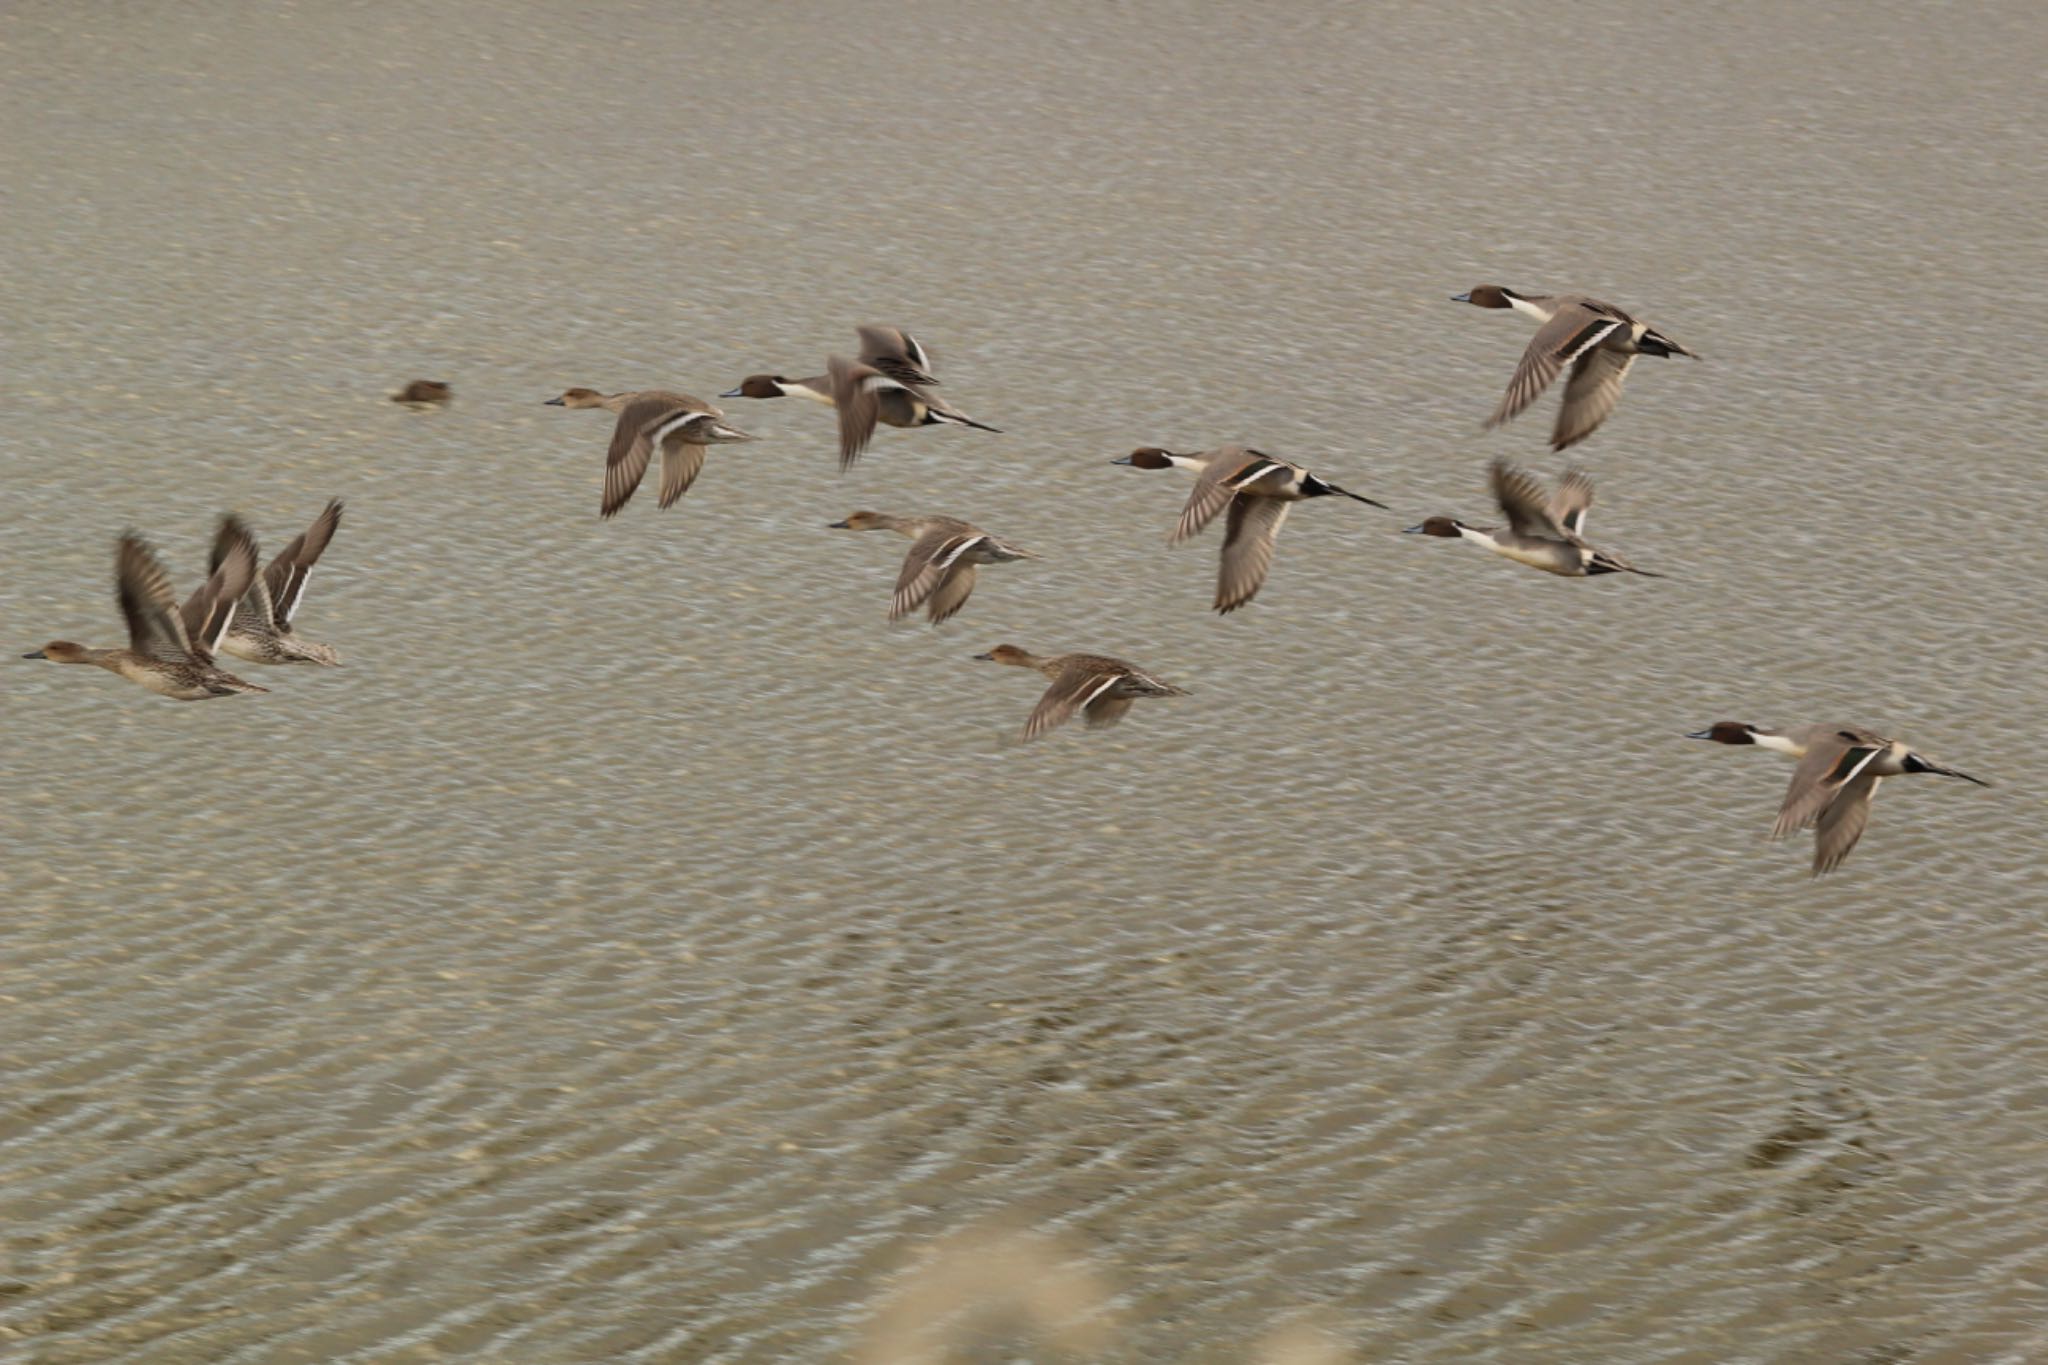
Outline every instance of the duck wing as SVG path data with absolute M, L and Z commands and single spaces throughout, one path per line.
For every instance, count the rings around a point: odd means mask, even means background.
M 1490 484 L 1493 495 L 1507 518 L 1512 532 L 1517 535 L 1535 536 L 1554 541 L 1568 541 L 1569 537 L 1553 516 L 1550 499 L 1534 475 L 1497 456 L 1490 464 Z
M 191 643 L 167 573 L 149 546 L 138 535 L 125 533 L 118 542 L 116 565 L 117 599 L 128 629 L 131 649 L 137 654 L 169 662 L 184 662 L 192 659 Z
M 672 393 L 655 392 L 638 395 L 621 410 L 608 453 L 600 515 L 610 519 L 626 504 L 643 480 L 656 444 L 663 443 L 703 417 L 722 417 L 722 412 L 690 396 Z
M 1134 674 L 1129 665 L 1101 656 L 1071 655 L 1027 720 L 1023 737 L 1028 741 L 1065 722 L 1078 710 L 1104 697 Z
M 1875 792 L 1882 780 L 1878 775 L 1865 771 L 1846 783 L 1818 816 L 1812 874 L 1817 876 L 1827 873 L 1839 865 L 1855 847 L 1867 826 Z
M 937 386 L 934 362 L 929 352 L 910 333 L 894 327 L 874 325 L 856 327 L 861 346 L 857 355 L 861 362 L 900 382 L 922 387 Z
M 1864 776 L 1871 763 L 1890 748 L 1890 740 L 1857 727 L 1843 727 L 1812 742 L 1796 767 L 1770 837 L 1775 840 L 1814 825 L 1853 782 Z
M 840 465 L 842 472 L 853 464 L 871 441 L 876 426 L 882 419 L 884 402 L 911 408 L 923 401 L 923 395 L 915 388 L 862 361 L 850 361 L 834 356 L 827 364 L 834 404 L 839 414 L 840 438 Z
M 1176 527 L 1167 538 L 1167 544 L 1176 544 L 1196 534 L 1235 499 L 1242 486 L 1268 472 L 1280 463 L 1244 446 L 1226 446 L 1203 457 L 1205 462 Z
M 1567 469 L 1550 504 L 1552 518 L 1571 536 L 1583 537 L 1589 511 L 1594 499 L 1593 483 L 1584 469 L 1573 467 Z
M 1552 450 L 1562 451 L 1591 435 L 1618 405 L 1624 379 L 1635 361 L 1635 355 L 1618 353 L 1595 345 L 1593 349 L 1583 351 L 1573 363 L 1552 435 Z
M 1524 411 L 1554 381 L 1563 368 L 1602 342 L 1618 328 L 1628 325 L 1626 317 L 1618 315 L 1619 311 L 1587 299 L 1565 304 L 1541 326 L 1529 344 L 1500 403 L 1485 425 L 1492 429 Z
M 213 657 L 229 629 L 238 606 L 257 580 L 257 543 L 239 518 L 231 515 L 222 518 L 209 558 L 211 568 L 207 581 L 187 599 L 179 613 L 190 655 L 203 662 Z
M 926 602 L 951 576 L 964 571 L 967 576 L 965 589 L 960 590 L 945 615 L 950 616 L 963 604 L 973 585 L 973 565 L 960 563 L 961 557 L 990 538 L 977 529 L 956 523 L 930 530 L 914 542 L 904 561 L 895 589 L 889 619 L 895 620 L 914 611 Z M 933 623 L 945 618 L 934 614 Z M 939 604 L 935 601 L 932 610 L 936 613 Z
M 1225 615 L 1248 603 L 1256 596 L 1266 578 L 1275 552 L 1277 535 L 1292 506 L 1287 500 L 1263 496 L 1237 497 L 1230 503 L 1225 542 L 1222 550 L 1214 609 Z
M 248 597 L 255 598 L 260 587 L 269 604 L 269 623 L 279 630 L 289 626 L 301 602 L 312 571 L 339 525 L 344 504 L 339 498 L 330 501 L 305 532 L 293 539 L 271 562 Z

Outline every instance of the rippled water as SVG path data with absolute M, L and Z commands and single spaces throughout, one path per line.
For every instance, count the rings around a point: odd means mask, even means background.
M 6 664 L 0 983 L 0 1352 L 38 1361 L 818 1360 L 850 1357 L 932 1240 L 999 1226 L 1047 1232 L 1116 1305 L 1111 1358 L 1236 1361 L 1300 1312 L 1370 1361 L 1904 1362 L 2048 1359 L 2048 980 L 2035 749 L 2048 625 L 2040 510 L 2043 18 L 2032 6 L 1397 6 L 941 5 L 904 12 L 758 5 L 75 5 L 29 0 L 0 16 L 8 318 L 0 618 L 14 654 L 57 636 L 113 643 L 112 537 L 137 525 L 195 582 L 215 515 L 238 507 L 274 549 L 335 495 L 349 512 L 300 618 L 346 667 L 262 673 L 275 694 L 181 707 L 102 675 Z M 1622 409 L 1579 453 L 1601 482 L 1593 538 L 1670 579 L 1559 581 L 1396 530 L 1434 512 L 1484 518 L 1483 463 L 1504 450 L 1550 474 L 1549 407 L 1482 434 L 1528 330 L 1445 298 L 1480 281 L 1593 291 L 1637 310 L 1707 358 L 1640 365 Z M 799 402 L 726 404 L 760 443 L 719 449 L 680 506 L 595 516 L 608 418 L 539 405 L 568 384 L 716 392 L 756 369 L 808 374 L 864 320 L 908 324 L 936 346 L 949 398 L 1006 432 L 885 431 L 852 476 L 836 474 L 830 414 Z M 1997 783 L 1894 782 L 1845 870 L 1812 883 L 1804 845 L 1766 846 L 1782 762 L 1677 739 L 1720 719 L 1870 723 Z M 1217 537 L 1164 547 L 1186 485 L 1106 463 L 1133 445 L 1253 440 L 1395 507 L 1307 505 L 1290 523 L 1265 596 L 1230 619 L 1208 614 Z M 854 508 L 966 515 L 1044 556 L 990 570 L 965 614 L 937 632 L 882 620 L 904 542 L 823 529 Z M 1108 732 L 1015 742 L 1040 684 L 969 657 L 998 642 L 1122 653 L 1190 689 Z M 422 415 L 385 400 L 411 377 L 452 380 L 457 402 Z

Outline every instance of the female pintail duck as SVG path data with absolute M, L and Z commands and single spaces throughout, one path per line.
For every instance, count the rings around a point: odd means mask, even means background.
M 1176 544 L 1199 532 L 1219 512 L 1228 507 L 1227 531 L 1222 549 L 1214 610 L 1225 615 L 1253 600 L 1261 588 L 1273 558 L 1277 536 L 1293 502 L 1326 495 L 1341 495 L 1381 508 L 1385 505 L 1337 486 L 1302 467 L 1235 444 L 1211 452 L 1181 454 L 1157 447 L 1141 447 L 1111 463 L 1151 470 L 1177 468 L 1196 474 L 1197 482 L 1167 543 Z
M 253 581 L 236 606 L 223 646 L 226 653 L 245 660 L 266 664 L 308 663 L 339 666 L 338 653 L 332 646 L 303 638 L 292 629 L 292 619 L 303 597 L 311 573 L 340 522 L 343 502 L 332 499 L 305 532 L 294 538 Z M 209 567 L 220 568 L 222 548 L 217 541 Z
M 421 380 L 411 381 L 401 392 L 392 395 L 393 401 L 419 407 L 448 402 L 452 397 L 452 386 L 445 382 Z
M 895 531 L 914 539 L 899 575 L 888 619 L 894 621 L 925 605 L 930 624 L 937 625 L 958 612 L 970 596 L 976 581 L 976 566 L 1034 557 L 1031 553 L 962 520 L 946 517 L 902 517 L 858 510 L 830 527 L 838 529 Z
M 1989 787 L 1986 781 L 1931 761 L 1898 741 L 1860 727 L 1828 724 L 1808 725 L 1785 731 L 1764 730 L 1741 722 L 1723 721 L 1686 737 L 1731 745 L 1752 745 L 1799 760 L 1770 837 L 1775 840 L 1801 829 L 1815 828 L 1816 841 L 1812 872 L 1816 877 L 1832 870 L 1846 858 L 1864 832 L 1877 787 L 1884 777 L 1931 772 Z
M 899 381 L 922 388 L 937 387 L 932 356 L 912 335 L 898 328 L 883 326 L 861 326 L 856 329 L 860 342 L 858 360 Z M 829 374 L 802 380 L 790 380 L 778 374 L 758 374 L 747 377 L 741 384 L 718 395 L 722 398 L 769 399 L 788 396 L 804 397 L 831 406 L 835 402 Z
M 1070 719 L 1076 710 L 1084 709 L 1089 728 L 1102 728 L 1119 722 L 1136 698 L 1186 696 L 1188 692 L 1124 661 L 1106 656 L 1078 653 L 1039 658 L 1018 647 L 1005 644 L 975 658 L 1037 670 L 1053 680 L 1026 722 L 1022 738 L 1028 741 Z
M 1499 406 L 1485 425 L 1491 429 L 1520 414 L 1550 385 L 1568 362 L 1572 369 L 1552 437 L 1552 450 L 1561 451 L 1590 436 L 1616 407 L 1625 378 L 1637 355 L 1698 357 L 1694 353 L 1615 306 L 1583 295 L 1527 295 L 1496 285 L 1481 285 L 1452 299 L 1479 307 L 1512 310 L 1535 319 L 1539 325 Z
M 214 653 L 228 629 L 237 603 L 256 575 L 256 544 L 237 517 L 224 517 L 215 541 L 215 568 L 207 580 L 180 609 L 163 566 L 142 538 L 129 532 L 118 540 L 116 566 L 117 598 L 129 631 L 129 647 L 116 649 L 88 648 L 69 641 L 55 641 L 24 657 L 66 664 L 89 664 L 104 668 L 159 694 L 189 702 L 240 692 L 265 692 L 269 689 L 243 680 L 215 666 Z
M 666 391 L 638 391 L 604 395 L 587 388 L 573 388 L 546 403 L 569 408 L 602 408 L 618 415 L 608 455 L 600 516 L 610 518 L 623 507 L 643 480 L 655 446 L 662 450 L 658 505 L 666 510 L 684 494 L 701 471 L 708 444 L 751 441 L 757 438 L 724 424 L 722 411 L 689 395 Z
M 1664 575 L 1638 569 L 1615 554 L 1592 547 L 1581 537 L 1594 496 L 1591 479 L 1582 469 L 1567 470 L 1554 497 L 1546 498 L 1540 483 L 1533 476 L 1498 457 L 1489 466 L 1492 493 L 1509 523 L 1508 529 L 1471 526 L 1446 516 L 1433 516 L 1406 533 L 1469 540 L 1523 564 L 1562 576 L 1586 576 L 1623 571 L 1656 578 Z

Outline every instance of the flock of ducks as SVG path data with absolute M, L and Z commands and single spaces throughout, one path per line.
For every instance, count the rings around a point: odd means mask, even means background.
M 130 635 L 127 648 L 98 650 L 59 640 L 25 657 L 59 663 L 96 665 L 170 698 L 192 700 L 266 690 L 219 667 L 221 653 L 263 665 L 340 663 L 334 648 L 302 638 L 292 627 L 311 573 L 340 523 L 342 503 L 336 499 L 258 575 L 256 542 L 238 516 L 220 522 L 204 582 L 180 605 L 154 551 L 131 531 L 116 543 L 116 595 Z M 1452 301 L 1529 316 L 1538 327 L 1487 427 L 1516 418 L 1569 369 L 1550 444 L 1559 453 L 1585 440 L 1612 414 L 1637 357 L 1696 356 L 1672 338 L 1611 304 L 1581 295 L 1538 295 L 1482 284 Z M 1113 463 L 1143 470 L 1180 469 L 1196 481 L 1167 542 L 1177 544 L 1226 516 L 1213 610 L 1228 615 L 1254 600 L 1270 572 L 1279 532 L 1295 503 L 1332 496 L 1386 508 L 1299 465 L 1239 444 L 1196 453 L 1143 445 Z M 1877 785 L 1886 777 L 1929 772 L 1987 784 L 1861 727 L 1823 724 L 1778 731 L 1725 720 L 1689 738 L 1769 749 L 1799 761 L 1771 836 L 1815 830 L 1814 875 L 1838 867 L 1863 834 Z M 863 326 L 856 358 L 829 357 L 823 374 L 800 380 L 760 372 L 720 395 L 723 399 L 805 398 L 836 411 L 841 471 L 856 463 L 881 427 L 946 425 L 998 432 L 937 396 L 934 357 L 913 335 L 894 327 Z M 709 402 L 668 390 L 603 393 L 579 386 L 545 401 L 568 409 L 601 409 L 614 415 L 599 513 L 612 518 L 635 496 L 658 452 L 657 504 L 668 509 L 693 486 L 713 445 L 755 441 Z M 1584 540 L 1594 487 L 1583 469 L 1567 468 L 1554 494 L 1526 471 L 1498 457 L 1490 465 L 1491 491 L 1507 526 L 1481 526 L 1434 515 L 1407 532 L 1470 541 L 1521 565 L 1569 578 L 1625 572 L 1660 577 Z M 974 589 L 978 567 L 1034 557 L 1030 552 L 963 519 L 858 511 L 831 525 L 837 529 L 895 531 L 911 540 L 887 614 L 892 622 L 921 609 L 934 626 L 959 613 Z M 1023 727 L 1029 741 L 1081 714 L 1090 728 L 1118 723 L 1138 699 L 1187 695 L 1185 690 L 1120 658 L 1086 652 L 1041 656 L 1006 643 L 976 658 L 1037 671 L 1051 681 Z M 445 403 L 453 394 L 447 383 L 419 380 L 393 398 L 416 408 Z

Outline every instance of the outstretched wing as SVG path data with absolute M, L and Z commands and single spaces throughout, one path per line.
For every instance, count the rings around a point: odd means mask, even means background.
M 1225 615 L 1254 599 L 1265 580 L 1275 552 L 1277 535 L 1292 505 L 1287 501 L 1266 496 L 1238 497 L 1230 503 L 1225 543 L 1222 550 L 1214 609 Z
M 1502 424 L 1522 412 L 1554 381 L 1565 365 L 1573 362 L 1627 323 L 1618 317 L 1605 315 L 1582 301 L 1561 307 L 1534 335 L 1500 403 L 1485 425 L 1490 428 Z
M 236 608 L 257 580 L 257 549 L 255 540 L 238 517 L 231 514 L 222 518 L 209 559 L 211 570 L 207 581 L 186 600 L 180 613 L 190 651 L 195 658 L 208 659 L 216 653 L 231 624 Z
M 1882 779 L 1873 773 L 1865 771 L 1846 784 L 1820 814 L 1816 824 L 1816 840 L 1812 871 L 1815 876 L 1831 871 L 1843 861 L 1857 844 L 1866 828 L 1875 792 Z
M 1584 535 L 1588 514 L 1594 498 L 1593 485 L 1589 475 L 1582 469 L 1575 467 L 1566 470 L 1556 494 L 1549 505 L 1554 519 L 1569 534 L 1580 537 Z
M 860 341 L 859 360 L 891 378 L 916 386 L 937 386 L 933 360 L 924 347 L 910 334 L 898 328 L 885 326 L 861 326 L 856 329 Z
M 969 574 L 968 591 L 972 585 L 972 566 L 958 563 L 963 555 L 989 538 L 983 532 L 942 527 L 927 533 L 914 542 L 906 557 L 897 581 L 889 619 L 894 620 L 914 611 L 928 599 L 951 574 L 964 570 Z M 956 612 L 967 595 L 962 591 L 951 609 Z M 944 618 L 933 616 L 934 622 Z
M 827 363 L 833 398 L 839 415 L 840 435 L 840 463 L 842 472 L 853 464 L 869 443 L 880 418 L 884 394 L 900 393 L 904 402 L 921 398 L 914 388 L 884 373 L 872 365 L 835 356 Z
M 263 572 L 261 585 L 268 597 L 273 626 L 284 627 L 290 624 L 302 599 L 311 572 L 338 527 L 344 503 L 336 498 L 330 501 L 305 532 L 294 538 Z
M 1853 782 L 1865 774 L 1871 763 L 1889 748 L 1889 741 L 1865 731 L 1845 728 L 1812 744 L 1797 765 L 1770 837 L 1775 840 L 1814 825 Z
M 1618 403 L 1625 378 L 1636 357 L 1597 347 L 1583 353 L 1573 364 L 1553 431 L 1552 449 L 1562 451 L 1591 435 L 1611 413 Z
M 1490 483 L 1493 495 L 1507 518 L 1513 533 L 1565 542 L 1569 538 L 1553 517 L 1549 499 L 1539 481 L 1533 475 L 1497 456 L 1490 464 Z
M 148 545 L 135 534 L 124 534 L 118 542 L 116 566 L 117 598 L 129 632 L 130 648 L 140 655 L 172 662 L 184 662 L 192 657 L 191 644 L 167 573 Z
M 1045 692 L 1027 721 L 1023 738 L 1028 741 L 1065 722 L 1079 709 L 1096 701 L 1114 688 L 1127 675 L 1120 669 L 1103 667 L 1103 660 L 1083 658 L 1069 665 Z
M 1178 543 L 1197 533 L 1232 501 L 1243 486 L 1280 467 L 1281 463 L 1243 446 L 1226 446 L 1209 454 L 1175 529 L 1168 536 L 1168 544 Z

